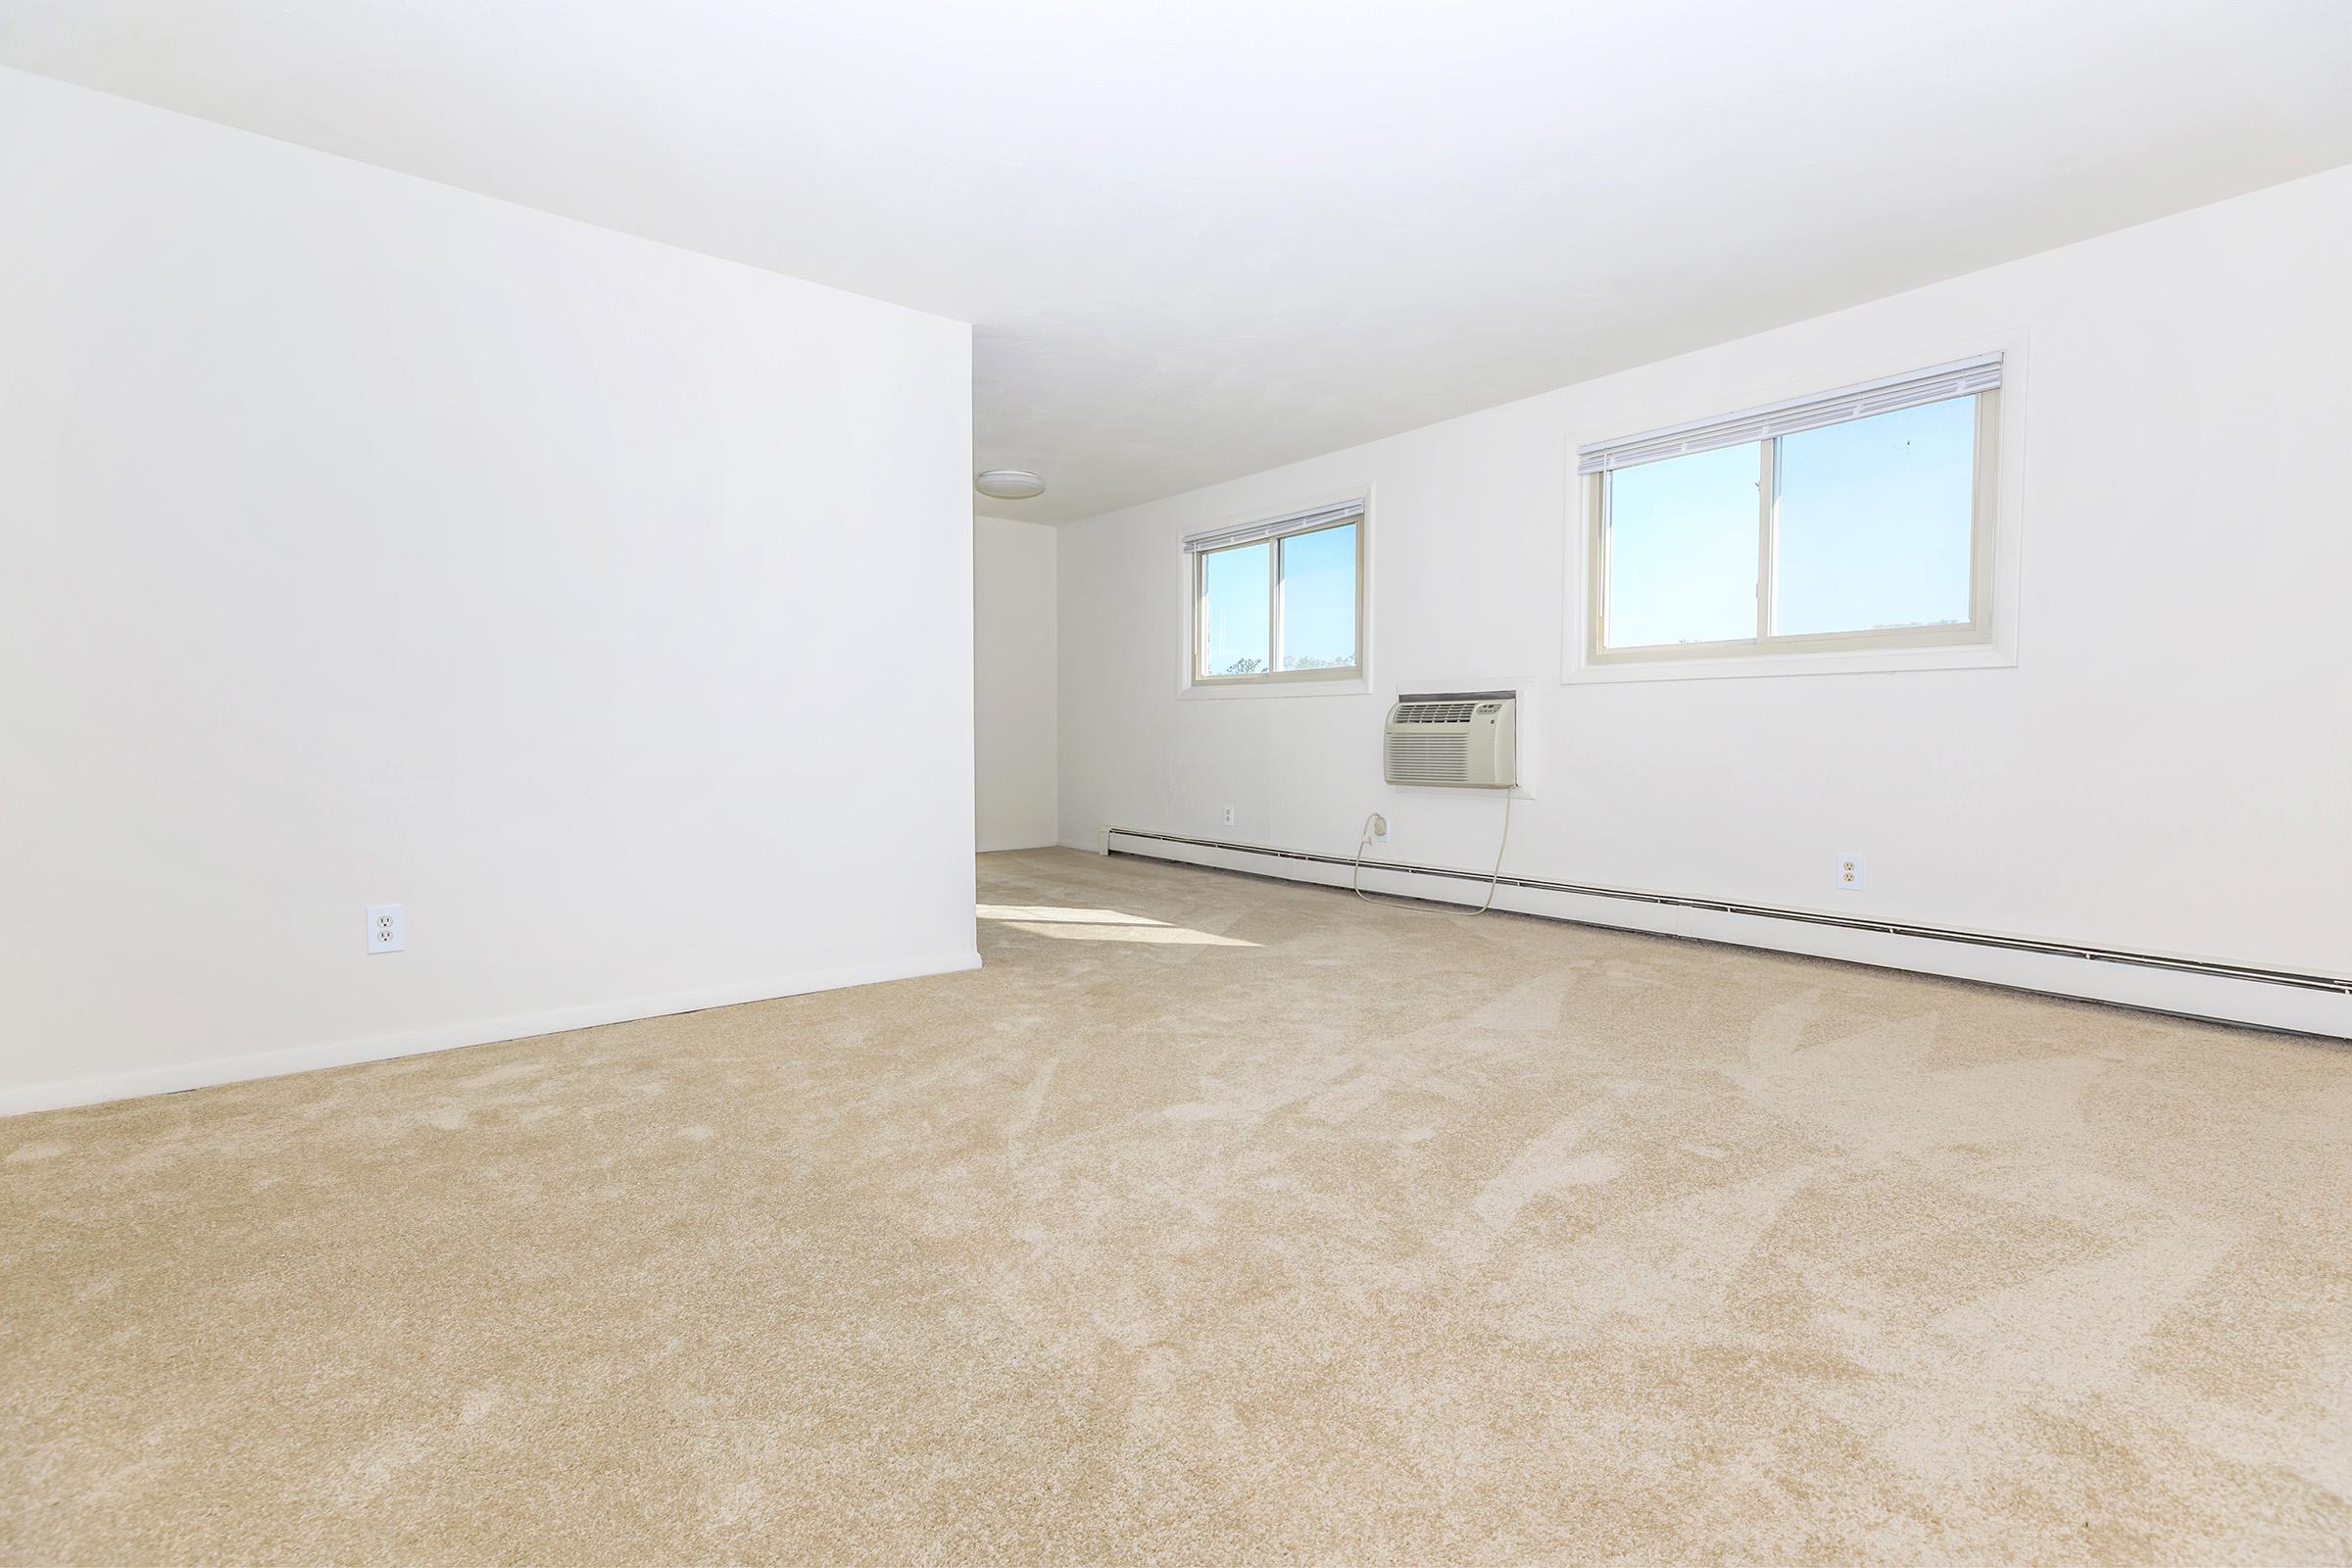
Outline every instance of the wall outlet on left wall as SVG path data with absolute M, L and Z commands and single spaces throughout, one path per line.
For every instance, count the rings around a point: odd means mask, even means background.
M 367 952 L 370 954 L 394 953 L 403 951 L 405 944 L 405 913 L 403 905 L 367 906 Z

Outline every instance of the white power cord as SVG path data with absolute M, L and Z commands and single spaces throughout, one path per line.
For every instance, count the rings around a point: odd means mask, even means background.
M 1351 889 L 1360 900 L 1369 903 L 1390 904 L 1421 912 L 1453 913 L 1458 911 L 1443 907 L 1429 907 L 1425 902 L 1371 896 L 1359 887 L 1363 856 L 1372 841 L 1372 825 L 1379 812 L 1367 814 L 1355 853 L 1351 877 Z M 1507 845 L 1514 789 L 1505 789 L 1502 829 L 1486 899 L 1476 909 L 1468 911 L 1472 916 L 1489 912 L 1499 885 L 1499 871 Z

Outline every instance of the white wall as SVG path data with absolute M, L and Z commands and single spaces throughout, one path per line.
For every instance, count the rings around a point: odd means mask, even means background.
M 974 516 L 974 728 L 978 849 L 989 851 L 1048 846 L 1056 843 L 1056 529 L 1042 524 Z
M 0 75 L 0 1109 L 68 1102 L 973 963 L 967 327 L 11 72 Z M 362 906 L 406 903 L 408 952 L 366 956 Z
M 1063 529 L 1061 544 L 1061 837 L 1089 849 L 1104 824 L 1348 855 L 1368 808 L 1395 819 L 1394 858 L 1471 868 L 1494 855 L 1496 802 L 1381 785 L 1377 730 L 1388 696 L 1429 682 L 1514 680 L 1528 691 L 1531 792 L 1514 816 L 1507 870 L 1549 879 L 1844 912 L 2342 974 L 2352 967 L 2352 170 L 2340 171 L 1754 337 Z M 2022 333 L 2024 366 L 2004 398 L 2023 400 L 2021 624 L 2015 667 L 1627 684 L 1563 684 L 1563 602 L 1583 593 L 1571 532 L 1570 451 L 1579 442 L 1947 358 L 1959 346 Z M 1177 538 L 1202 523 L 1371 486 L 1371 695 L 1219 701 L 1176 695 L 1184 633 Z M 1868 857 L 1866 891 L 1836 892 L 1831 859 L 1847 849 Z

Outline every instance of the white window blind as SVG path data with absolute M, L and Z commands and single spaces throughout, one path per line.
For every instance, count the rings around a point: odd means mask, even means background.
M 1997 353 L 1735 414 L 1582 446 L 1577 450 L 1579 474 L 1607 471 L 1681 456 L 1745 444 L 1997 388 L 2001 381 L 2001 356 Z
M 1181 542 L 1185 553 L 1200 553 L 1262 540 L 1285 534 L 1336 524 L 1362 516 L 1366 508 L 1362 499 L 1332 505 L 1262 520 L 1188 535 Z

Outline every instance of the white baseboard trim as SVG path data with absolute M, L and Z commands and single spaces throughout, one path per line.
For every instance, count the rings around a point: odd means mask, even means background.
M 55 1082 L 0 1088 L 0 1117 L 166 1094 L 432 1053 L 811 993 L 980 968 L 977 950 L 809 972 L 769 980 L 727 985 L 627 1000 L 595 1003 L 529 1013 Z
M 2084 947 L 2070 952 L 2050 951 L 2063 945 L 1980 933 L 1932 934 L 1844 923 L 1799 911 L 1753 911 L 1615 890 L 1577 891 L 1555 886 L 1517 885 L 1507 876 L 1495 893 L 1494 907 L 1585 924 L 1696 939 L 1937 975 L 2197 1018 L 2328 1037 L 2352 1038 L 2352 981 L 2307 975 L 2277 979 L 2213 971 L 2230 966 Z M 1110 828 L 1106 835 L 1115 853 L 1346 888 L 1352 870 L 1346 858 Z M 1361 877 L 1365 891 L 1475 906 L 1486 897 L 1487 875 L 1440 868 L 1395 869 L 1367 863 Z

